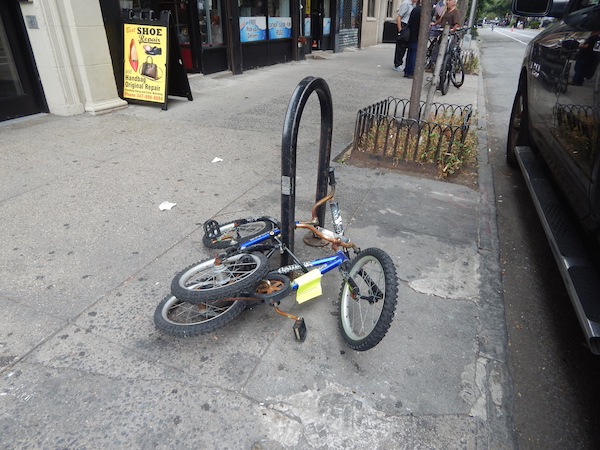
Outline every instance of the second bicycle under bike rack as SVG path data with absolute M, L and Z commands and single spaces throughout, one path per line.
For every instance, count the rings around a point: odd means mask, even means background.
M 284 123 L 282 141 L 281 190 L 281 240 L 293 253 L 294 247 L 295 214 L 296 164 L 298 131 L 301 117 L 305 106 L 308 99 L 313 92 L 317 92 L 320 103 L 321 124 L 320 133 L 320 142 L 317 175 L 316 202 L 327 195 L 328 171 L 331 150 L 332 134 L 333 110 L 331 93 L 326 81 L 320 78 L 310 76 L 303 79 L 296 88 L 289 103 Z M 325 210 L 324 204 L 317 209 L 317 217 L 320 224 L 324 224 Z M 286 252 L 281 255 L 281 266 L 290 264 L 290 254 Z

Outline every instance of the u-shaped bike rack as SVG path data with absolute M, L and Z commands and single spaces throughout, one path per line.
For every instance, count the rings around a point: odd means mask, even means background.
M 321 122 L 319 155 L 317 173 L 316 202 L 327 195 L 328 171 L 331 150 L 333 114 L 332 99 L 329 87 L 323 78 L 311 77 L 306 77 L 299 83 L 294 92 L 289 103 L 284 123 L 282 141 L 281 192 L 281 240 L 293 253 L 294 247 L 295 213 L 296 165 L 298 131 L 301 117 L 307 100 L 313 92 L 317 92 L 320 103 Z M 324 224 L 325 212 L 324 204 L 317 209 L 317 216 L 320 224 Z M 281 257 L 281 265 L 290 264 L 290 256 L 286 251 Z

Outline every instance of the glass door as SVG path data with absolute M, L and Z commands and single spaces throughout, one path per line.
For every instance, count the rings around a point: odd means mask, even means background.
M 47 110 L 40 83 L 35 75 L 37 75 L 28 39 L 25 32 L 21 15 L 16 2 L 0 2 L 0 121 L 42 112 Z

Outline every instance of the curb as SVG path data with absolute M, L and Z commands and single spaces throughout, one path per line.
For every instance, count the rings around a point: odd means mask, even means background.
M 488 157 L 488 145 L 486 119 L 486 108 L 482 69 L 478 74 L 477 100 L 478 104 L 478 127 L 477 134 L 479 142 L 478 164 L 480 199 L 479 226 L 479 246 L 481 281 L 481 312 L 480 322 L 478 370 L 483 370 L 483 395 L 486 406 L 485 415 L 488 431 L 479 430 L 477 439 L 480 443 L 487 442 L 487 448 L 517 448 L 517 439 L 514 431 L 511 406 L 513 402 L 512 383 L 508 366 L 508 352 L 507 345 L 501 345 L 507 340 L 500 260 L 500 247 L 499 243 L 493 172 Z

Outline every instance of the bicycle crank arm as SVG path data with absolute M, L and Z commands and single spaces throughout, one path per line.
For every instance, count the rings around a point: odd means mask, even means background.
M 300 317 L 294 315 L 280 310 L 277 306 L 273 305 L 276 312 L 284 316 L 294 320 L 295 322 L 293 326 L 293 330 L 296 340 L 302 342 L 306 339 L 307 331 L 306 325 L 304 319 Z

